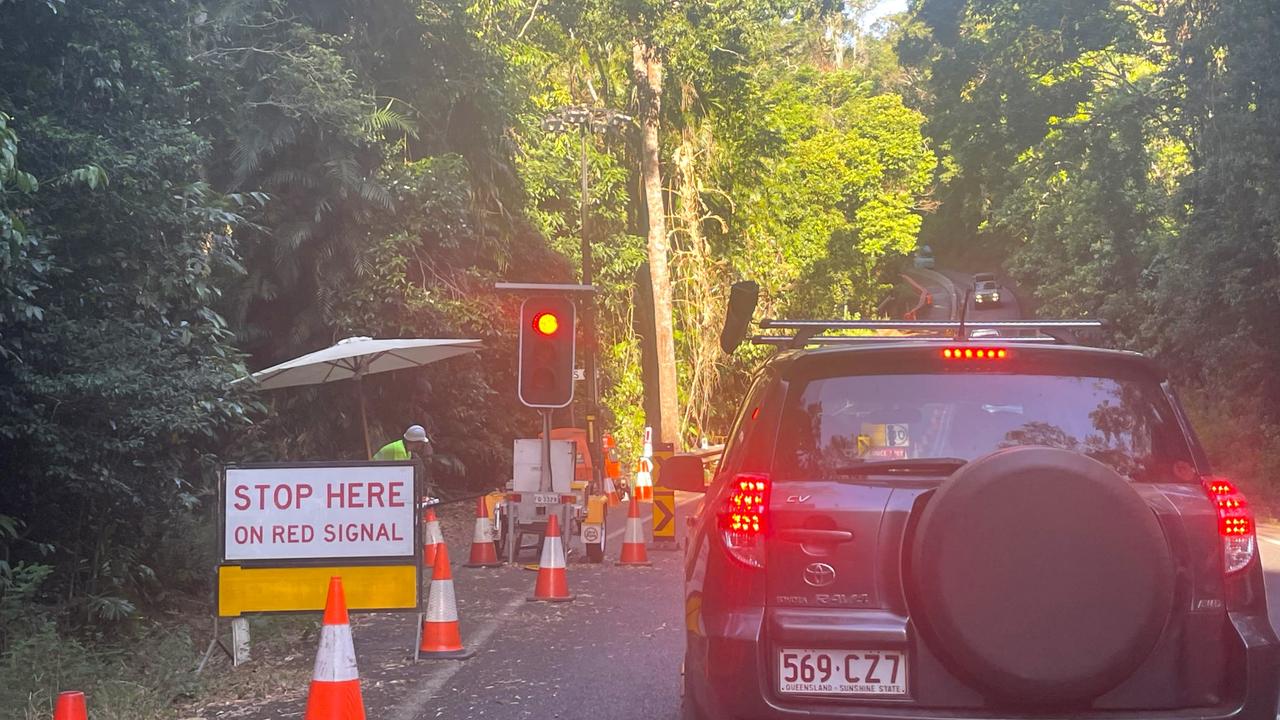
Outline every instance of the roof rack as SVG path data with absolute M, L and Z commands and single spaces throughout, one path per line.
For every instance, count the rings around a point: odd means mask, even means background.
M 989 338 L 1001 342 L 1070 344 L 1076 341 L 1069 335 L 1072 330 L 1101 328 L 1104 324 L 1098 320 L 1004 320 L 982 321 L 859 321 L 807 319 L 801 320 L 778 320 L 766 319 L 760 323 L 761 329 L 790 330 L 793 334 L 759 335 L 752 337 L 752 343 L 800 348 L 810 344 L 854 344 L 871 342 L 918 341 L 923 340 L 946 341 L 966 341 L 972 339 L 972 331 L 976 329 L 1015 330 L 1021 332 L 1034 332 L 1034 335 Z M 855 330 L 874 331 L 893 330 L 920 333 L 911 335 L 884 335 L 832 336 L 824 333 L 840 330 Z

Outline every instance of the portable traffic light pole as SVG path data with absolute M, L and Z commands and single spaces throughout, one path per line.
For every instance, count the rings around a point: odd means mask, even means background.
M 594 294 L 595 288 L 590 285 L 523 283 L 497 283 L 496 290 L 527 291 L 531 295 L 522 303 L 519 322 L 518 375 L 518 398 L 525 406 L 541 410 L 543 428 L 540 482 L 540 492 L 552 491 L 550 453 L 552 411 L 571 404 L 574 393 L 574 359 L 576 344 L 576 307 L 568 295 L 578 293 Z M 588 410 L 589 419 L 594 412 L 593 407 Z M 589 295 L 589 302 L 595 299 Z
M 543 119 L 542 129 L 556 133 L 578 131 L 580 138 L 580 235 L 583 285 L 590 286 L 593 281 L 593 266 L 589 227 L 589 145 L 593 134 L 624 133 L 634 126 L 633 117 L 610 108 L 595 106 L 569 106 L 557 109 Z M 594 492 L 602 492 L 603 462 L 602 437 L 598 426 L 599 412 L 599 396 L 597 366 L 596 302 L 593 296 L 588 298 L 584 308 L 584 371 L 588 394 L 585 411 L 587 442 L 593 469 L 592 483 Z

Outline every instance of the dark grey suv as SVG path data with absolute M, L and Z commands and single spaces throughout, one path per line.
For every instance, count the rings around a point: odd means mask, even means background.
M 686 544 L 686 713 L 703 718 L 1188 718 L 1276 718 L 1280 654 L 1268 618 L 1251 512 L 1230 481 L 1215 477 L 1161 370 L 1140 355 L 1068 345 L 1021 343 L 1011 340 L 880 340 L 824 338 L 838 346 L 784 350 L 763 365 L 746 397 Z M 662 484 L 685 489 L 702 487 L 700 461 L 677 456 L 663 465 Z M 808 328 L 796 344 L 824 342 Z

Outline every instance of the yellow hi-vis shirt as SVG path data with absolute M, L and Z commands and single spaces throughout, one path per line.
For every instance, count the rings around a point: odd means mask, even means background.
M 402 439 L 387 444 L 374 454 L 373 460 L 380 461 L 394 461 L 407 460 L 411 459 L 411 454 L 406 448 L 404 440 Z

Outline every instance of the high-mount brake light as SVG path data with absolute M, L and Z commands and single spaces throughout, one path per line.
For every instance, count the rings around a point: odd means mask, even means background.
M 956 360 L 965 359 L 994 360 L 1008 358 L 1009 354 L 1007 349 L 1003 348 L 975 347 L 956 347 L 954 348 L 945 348 L 942 352 L 942 356 L 946 359 Z
M 1223 550 L 1224 568 L 1227 573 L 1237 572 L 1248 566 L 1252 561 L 1256 553 L 1256 545 L 1253 514 L 1243 494 L 1228 480 L 1218 477 L 1205 477 L 1202 482 L 1215 507 Z
M 751 567 L 763 567 L 764 557 L 764 537 L 767 527 L 770 484 L 768 476 L 762 474 L 742 473 L 734 477 L 727 489 L 727 493 L 718 514 L 719 527 L 726 547 L 734 558 Z

